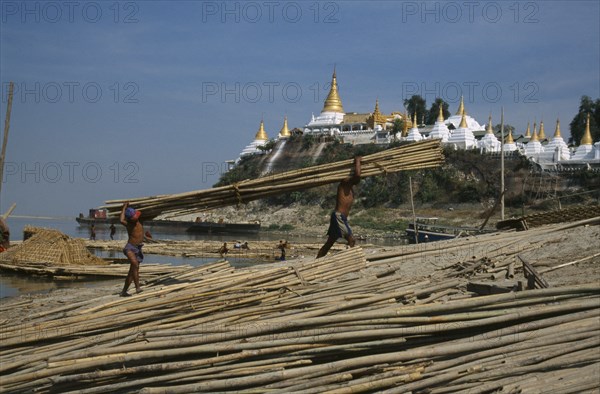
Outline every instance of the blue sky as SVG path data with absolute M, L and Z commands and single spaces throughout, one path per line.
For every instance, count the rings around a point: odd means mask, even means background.
M 7 81 L 16 83 L 0 211 L 17 202 L 17 215 L 75 215 L 108 199 L 180 192 L 208 188 L 216 181 L 225 160 L 234 159 L 252 139 L 263 116 L 268 136 L 275 137 L 287 113 L 290 127 L 301 127 L 321 110 L 335 63 L 343 106 L 347 112 L 370 112 L 377 97 L 383 112 L 402 110 L 403 99 L 415 93 L 425 97 L 429 106 L 437 95 L 449 102 L 451 112 L 455 112 L 460 94 L 464 94 L 468 113 L 484 124 L 490 112 L 498 124 L 502 105 L 508 122 L 522 132 L 528 122 L 544 120 L 547 134 L 553 132 L 557 116 L 561 119 L 563 134 L 568 134 L 568 123 L 576 113 L 581 95 L 600 97 L 600 1 L 446 1 L 442 2 L 384 1 L 249 1 L 81 1 L 75 2 L 1 1 L 0 6 L 0 81 L 2 85 L 1 125 L 5 121 Z

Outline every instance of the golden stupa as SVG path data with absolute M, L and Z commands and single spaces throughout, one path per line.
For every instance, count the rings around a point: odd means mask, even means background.
M 255 136 L 255 140 L 262 140 L 266 141 L 269 139 L 264 129 L 264 121 L 261 119 L 260 127 Z
M 325 101 L 323 109 L 321 112 L 331 112 L 344 113 L 343 105 L 339 96 L 337 82 L 335 67 L 332 78 L 331 87 L 329 93 Z
M 280 137 L 290 137 L 291 135 L 288 128 L 287 116 L 285 116 L 284 119 L 284 123 L 279 133 Z

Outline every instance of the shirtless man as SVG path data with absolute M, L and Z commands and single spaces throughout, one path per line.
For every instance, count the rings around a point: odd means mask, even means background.
M 123 206 L 120 216 L 120 222 L 126 227 L 128 235 L 128 241 L 123 251 L 130 263 L 130 268 L 122 291 L 119 296 L 126 297 L 131 295 L 127 292 L 130 285 L 133 282 L 136 288 L 136 292 L 140 294 L 141 290 L 139 282 L 139 264 L 142 263 L 144 257 L 142 251 L 144 232 L 143 227 L 139 219 L 141 215 L 141 211 L 129 207 L 129 203 L 127 201 Z
M 326 242 L 318 252 L 317 258 L 325 256 L 338 238 L 344 238 L 348 241 L 348 245 L 352 248 L 355 244 L 355 239 L 349 226 L 347 220 L 354 198 L 354 193 L 353 186 L 360 182 L 361 168 L 361 156 L 356 156 L 354 160 L 354 173 L 349 177 L 344 179 L 339 185 L 337 191 L 337 197 L 335 211 L 331 213 L 330 225 L 327 232 L 328 238 Z

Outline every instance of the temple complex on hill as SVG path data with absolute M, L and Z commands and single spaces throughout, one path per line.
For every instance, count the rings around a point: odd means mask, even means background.
M 513 135 L 513 130 L 507 130 L 502 141 L 502 135 L 493 128 L 491 114 L 485 129 L 476 119 L 468 115 L 462 96 L 457 112 L 445 120 L 441 104 L 435 125 L 419 127 L 416 112 L 411 120 L 407 113 L 395 112 L 386 115 L 380 111 L 378 98 L 373 111 L 363 113 L 345 112 L 339 92 L 336 72 L 334 68 L 329 92 L 319 115 L 310 119 L 303 129 L 293 129 L 294 133 L 308 136 L 325 137 L 356 145 L 363 144 L 388 144 L 394 141 L 416 142 L 425 139 L 441 139 L 443 144 L 455 149 L 468 150 L 476 150 L 484 154 L 500 154 L 503 150 L 505 155 L 524 155 L 545 170 L 553 170 L 587 168 L 600 169 L 600 142 L 594 143 L 590 130 L 590 119 L 588 114 L 585 132 L 578 147 L 569 147 L 561 136 L 560 121 L 557 120 L 554 134 L 550 139 L 546 136 L 543 120 L 538 131 L 535 121 L 532 134 L 529 122 L 523 135 Z M 270 141 L 262 120 L 252 142 L 243 149 L 236 162 L 244 156 L 267 153 L 262 147 Z M 277 140 L 287 140 L 292 134 L 288 127 L 287 117 L 285 116 L 283 126 L 277 136 Z M 394 133 L 394 123 L 400 119 L 403 124 L 403 131 Z M 285 143 L 275 144 L 275 149 L 282 149 Z
M 356 144 L 365 143 L 373 143 L 377 138 L 377 132 L 391 128 L 395 119 L 404 119 L 404 115 L 399 112 L 393 112 L 390 114 L 384 114 L 380 112 L 378 99 L 376 100 L 374 111 L 369 113 L 345 112 L 343 106 L 339 93 L 338 88 L 336 73 L 334 68 L 330 90 L 326 99 L 321 113 L 316 117 L 313 115 L 309 123 L 305 125 L 303 132 L 307 135 L 326 135 L 340 137 L 344 139 L 344 141 Z

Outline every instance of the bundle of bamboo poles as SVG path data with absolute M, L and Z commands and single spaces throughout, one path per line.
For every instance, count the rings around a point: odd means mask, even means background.
M 34 263 L 36 262 L 25 265 L 0 264 L 0 271 L 6 271 L 29 275 L 49 276 L 56 278 L 62 277 L 67 278 L 83 277 L 106 278 L 122 278 L 127 277 L 129 269 L 129 264 L 90 265 L 86 266 L 68 265 L 57 265 L 45 263 Z M 176 266 L 164 264 L 145 264 L 141 274 L 142 281 L 157 277 L 182 271 L 190 266 Z
M 590 378 L 600 365 L 598 350 L 600 329 L 600 287 L 598 283 L 473 298 L 462 290 L 463 281 L 451 277 L 407 279 L 390 272 L 374 274 L 365 269 L 365 255 L 358 247 L 317 260 L 239 269 L 220 262 L 157 279 L 144 293 L 129 298 L 101 297 L 27 316 L 26 321 L 1 323 L 0 391 L 79 392 L 85 393 L 116 392 L 182 393 L 193 392 L 273 392 L 342 393 L 383 391 L 403 393 L 408 392 L 516 392 L 523 388 L 540 387 L 553 392 L 579 392 L 599 387 L 597 379 Z
M 177 215 L 203 211 L 221 207 L 245 203 L 266 197 L 342 181 L 351 174 L 353 169 L 352 160 L 345 160 L 334 163 L 324 164 L 277 174 L 273 174 L 252 180 L 244 180 L 234 184 L 210 189 L 177 194 L 106 201 L 106 205 L 100 208 L 108 209 L 109 215 L 116 216 L 120 211 L 123 203 L 129 201 L 134 208 L 142 210 L 146 218 L 151 218 L 163 214 Z M 429 140 L 390 149 L 363 157 L 362 162 L 361 177 L 366 177 L 407 170 L 415 170 L 440 166 L 444 160 L 440 140 Z

